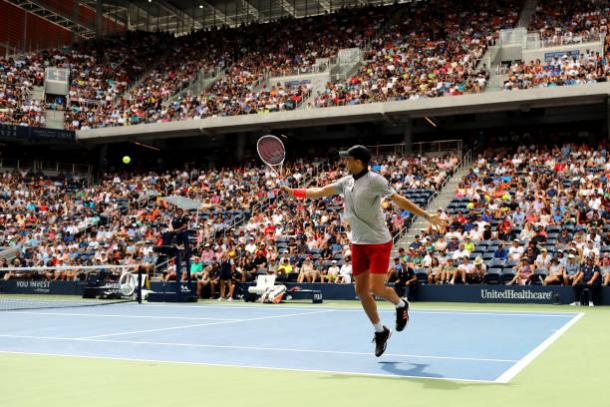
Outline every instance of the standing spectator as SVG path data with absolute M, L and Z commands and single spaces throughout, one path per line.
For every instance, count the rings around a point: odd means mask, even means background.
M 234 266 L 232 262 L 227 253 L 223 253 L 219 266 L 220 295 L 218 299 L 220 301 L 225 299 L 229 299 L 231 297 L 225 297 L 226 292 L 229 287 L 233 274 Z
M 604 286 L 609 286 L 610 284 L 610 253 L 606 252 L 600 261 L 600 268 L 602 273 L 603 283 Z

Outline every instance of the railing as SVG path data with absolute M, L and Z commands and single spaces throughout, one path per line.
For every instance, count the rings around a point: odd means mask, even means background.
M 373 155 L 381 155 L 394 154 L 398 155 L 417 154 L 421 155 L 426 154 L 437 154 L 445 152 L 454 152 L 461 156 L 463 151 L 463 141 L 455 139 L 456 140 L 446 140 L 419 142 L 413 142 L 410 146 L 405 143 L 393 144 L 386 144 L 370 145 L 368 147 Z
M 92 172 L 92 166 L 89 164 L 83 164 L 65 163 L 50 161 L 33 160 L 11 159 L 0 159 L 0 171 L 4 170 L 43 171 L 60 173 L 66 173 L 91 176 Z
M 473 157 L 473 150 L 474 149 L 470 148 L 462 154 L 460 148 L 460 160 L 456 166 L 451 174 L 445 178 L 442 183 L 438 189 L 435 193 L 435 195 L 439 193 L 447 184 L 452 176 L 460 170 L 465 167 L 470 167 L 472 163 Z M 412 223 L 407 225 L 407 224 L 398 232 L 392 236 L 393 242 L 398 242 L 402 237 L 406 235 L 413 223 Z M 432 202 L 433 196 L 430 201 L 426 207 Z M 450 140 L 453 141 L 458 141 L 456 140 Z M 460 142 L 461 145 L 461 139 Z
M 563 35 L 557 38 L 553 37 L 549 38 L 540 38 L 539 33 L 529 33 L 524 48 L 529 50 L 534 49 L 562 46 L 577 45 L 589 43 L 602 42 L 603 44 L 604 38 L 603 34 L 597 33 L 586 33 L 583 35 L 577 35 L 569 36 Z
M 302 67 L 290 68 L 281 71 L 273 70 L 267 70 L 266 74 L 268 78 L 295 76 L 310 74 L 319 74 L 328 72 L 330 68 L 330 62 L 325 62 L 325 63 Z

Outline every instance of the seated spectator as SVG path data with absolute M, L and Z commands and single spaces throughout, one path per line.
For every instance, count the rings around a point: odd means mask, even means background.
M 572 239 L 567 229 L 562 229 L 559 236 L 557 238 L 557 245 L 561 248 L 565 248 L 572 240 Z
M 350 284 L 352 279 L 352 271 L 351 258 L 350 256 L 346 256 L 344 263 L 341 267 L 340 270 L 339 275 L 337 279 L 337 283 Z
M 570 253 L 565 267 L 564 266 L 563 283 L 565 285 L 572 285 L 574 278 L 580 269 L 580 265 L 577 259 L 577 257 L 574 253 Z
M 525 285 L 530 285 L 534 274 L 535 265 L 531 264 L 529 259 L 526 255 L 521 259 L 521 263 L 514 267 L 515 272 L 515 276 L 512 280 L 507 283 L 507 285 L 511 285 L 515 284 L 524 286 Z
M 303 262 L 297 280 L 298 283 L 308 282 L 309 283 L 314 283 L 318 278 L 322 283 L 322 277 L 319 271 L 315 269 L 313 264 L 312 257 L 308 256 Z
M 495 251 L 494 250 L 493 259 L 496 260 L 505 261 L 508 257 L 508 250 L 504 247 L 504 243 L 500 243 Z
M 475 262 L 474 260 L 473 266 L 468 269 L 466 278 L 468 283 L 473 284 L 479 284 L 483 282 L 484 278 L 487 268 L 483 261 L 481 257 L 476 257 Z
M 440 275 L 440 280 L 436 284 L 443 284 L 450 283 L 453 279 L 456 272 L 455 262 L 451 257 L 447 257 L 444 263 L 441 268 Z
M 418 284 L 417 277 L 414 271 L 411 267 L 407 267 L 404 263 L 401 263 L 399 267 L 395 269 L 394 289 L 399 297 L 407 297 L 409 301 L 413 301 L 416 299 L 417 295 Z
M 548 269 L 548 273 L 544 280 L 543 285 L 561 285 L 563 281 L 563 277 L 564 271 L 563 267 L 557 258 L 553 258 Z
M 583 257 L 588 258 L 591 256 L 595 257 L 596 259 L 599 258 L 600 254 L 599 248 L 595 247 L 594 245 L 595 241 L 589 240 L 585 245 L 582 253 Z
M 550 266 L 552 258 L 548 253 L 547 249 L 546 248 L 542 248 L 540 253 L 536 258 L 534 262 L 534 264 L 537 270 L 548 270 Z
M 197 287 L 196 292 L 198 298 L 203 298 L 203 293 L 204 289 L 208 288 L 210 298 L 214 298 L 216 287 L 220 280 L 220 276 L 218 263 L 214 262 L 203 270 L 202 278 L 197 281 Z
M 587 258 L 586 263 L 582 265 L 580 269 L 573 279 L 572 284 L 574 291 L 575 302 L 571 305 L 587 304 L 587 301 L 589 306 L 594 306 L 594 302 L 598 302 L 598 290 L 601 285 L 601 271 L 599 266 L 595 264 L 595 256 L 591 256 Z M 585 289 L 588 291 L 588 295 L 584 297 Z
M 337 265 L 337 261 L 336 260 L 332 260 L 330 265 L 327 270 L 322 277 L 322 282 L 326 281 L 330 283 L 332 283 L 336 282 L 339 275 L 340 269 Z
M 464 284 L 468 284 L 467 275 L 470 273 L 474 266 L 470 264 L 468 254 L 461 257 L 462 262 L 458 265 L 452 278 L 449 284 L 455 284 L 456 282 L 460 282 Z
M 278 281 L 288 281 L 288 280 L 290 276 L 293 272 L 293 268 L 288 257 L 284 257 L 280 262 L 280 264 L 276 270 L 277 278 Z
M 523 246 L 521 246 L 520 241 L 516 238 L 513 242 L 511 247 L 509 248 L 508 257 L 509 260 L 518 261 L 523 257 L 524 251 L 525 250 Z
M 431 284 L 440 283 L 442 280 L 442 270 L 438 257 L 434 256 L 436 257 L 432 257 L 431 263 L 428 267 L 428 283 Z

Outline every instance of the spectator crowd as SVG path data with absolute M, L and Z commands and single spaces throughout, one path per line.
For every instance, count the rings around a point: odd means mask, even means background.
M 9 172 L 0 174 L 0 246 L 19 248 L 15 258 L 0 258 L 0 273 L 3 279 L 36 278 L 67 280 L 77 278 L 79 266 L 144 264 L 151 279 L 176 279 L 176 265 L 159 257 L 153 248 L 162 243 L 163 233 L 175 227 L 174 219 L 184 219 L 183 224 L 196 232 L 190 273 L 198 279 L 200 295 L 213 295 L 228 274 L 234 283 L 252 279 L 259 274 L 275 273 L 280 280 L 334 282 L 349 282 L 349 229 L 341 218 L 342 198 L 335 197 L 317 201 L 293 201 L 278 196 L 277 177 L 268 169 L 246 163 L 238 167 L 204 170 L 192 168 L 161 173 L 153 172 L 141 174 L 108 174 L 93 185 L 75 177 L 47 177 L 40 174 Z M 390 154 L 377 157 L 373 169 L 385 175 L 395 188 L 425 206 L 456 168 L 459 159 L 453 155 L 434 157 L 404 156 Z M 343 175 L 343 170 L 335 163 L 302 160 L 285 165 L 284 172 L 289 183 L 302 186 L 329 182 Z M 393 236 L 399 237 L 413 217 L 407 212 L 389 206 L 384 213 Z M 72 271 L 59 270 L 41 275 L 15 272 L 2 273 L 1 267 L 74 266 Z M 182 201 L 197 201 L 199 209 L 185 212 L 174 206 Z M 227 283 L 221 294 L 229 295 L 231 284 Z
M 87 129 L 222 116 L 265 113 L 297 109 L 301 106 L 322 107 L 478 93 L 487 86 L 489 71 L 479 60 L 502 29 L 513 28 L 523 3 L 517 0 L 486 0 L 478 3 L 476 8 L 445 0 L 431 0 L 406 4 L 351 8 L 320 16 L 296 19 L 290 17 L 267 23 L 205 29 L 180 37 L 164 33 L 128 32 L 76 44 L 69 48 L 46 50 L 26 55 L 0 59 L 0 123 L 43 127 L 45 109 L 65 110 L 65 128 L 70 129 Z M 607 3 L 598 0 L 552 2 L 545 0 L 540 3 L 528 29 L 540 32 L 544 41 L 564 43 L 606 37 L 605 46 L 610 46 Z M 607 52 L 602 55 L 585 53 L 576 58 L 567 55 L 548 61 L 532 61 L 511 66 L 504 87 L 510 89 L 572 85 L 606 81 L 610 73 Z M 306 81 L 271 83 L 269 79 L 298 72 L 312 72 L 336 60 L 340 49 L 360 48 L 365 60 L 353 75 L 349 70 L 327 83 L 323 90 L 312 95 L 312 84 Z M 44 69 L 50 66 L 70 69 L 70 89 L 68 99 L 45 103 L 34 96 L 34 87 L 43 85 Z

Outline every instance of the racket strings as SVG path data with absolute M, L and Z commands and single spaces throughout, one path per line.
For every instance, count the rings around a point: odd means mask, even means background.
M 274 136 L 265 136 L 260 139 L 257 144 L 258 153 L 262 160 L 267 164 L 273 166 L 281 166 L 285 158 L 285 151 L 283 143 L 278 139 Z

